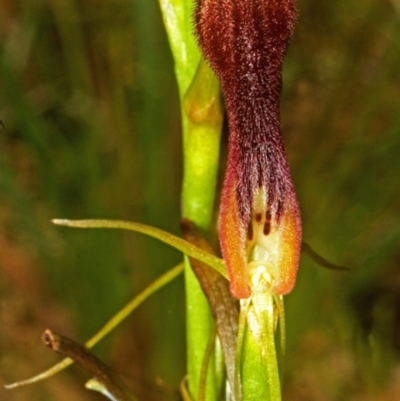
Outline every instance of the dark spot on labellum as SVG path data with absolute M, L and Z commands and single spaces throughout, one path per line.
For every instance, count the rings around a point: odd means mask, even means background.
M 265 222 L 263 230 L 263 234 L 267 236 L 270 232 L 271 227 L 270 222 Z
M 256 222 L 260 223 L 262 219 L 262 215 L 261 213 L 257 213 L 256 212 L 255 217 Z
M 250 221 L 248 226 L 247 235 L 249 241 L 251 241 L 253 238 L 253 229 L 252 222 Z
M 266 221 L 270 221 L 271 219 L 271 211 L 269 210 L 267 210 L 266 215 Z

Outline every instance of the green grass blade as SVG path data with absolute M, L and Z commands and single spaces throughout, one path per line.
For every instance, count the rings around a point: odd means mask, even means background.
M 79 220 L 57 219 L 53 219 L 52 222 L 57 225 L 78 228 L 96 228 L 119 229 L 128 230 L 148 235 L 161 241 L 173 247 L 189 256 L 194 258 L 208 265 L 213 268 L 226 278 L 227 278 L 227 274 L 224 262 L 219 258 L 211 254 L 176 236 L 157 228 L 149 226 L 144 224 L 119 220 L 104 220 L 100 219 L 92 220 Z
M 91 348 L 95 345 L 115 328 L 124 320 L 141 304 L 153 294 L 170 282 L 183 272 L 184 266 L 183 264 L 179 264 L 158 278 L 134 298 L 116 314 L 91 338 L 85 343 L 86 347 Z M 58 373 L 73 364 L 73 360 L 69 358 L 66 358 L 61 361 L 47 370 L 29 379 L 6 385 L 4 387 L 8 389 L 11 389 L 22 386 L 35 383 L 48 378 Z

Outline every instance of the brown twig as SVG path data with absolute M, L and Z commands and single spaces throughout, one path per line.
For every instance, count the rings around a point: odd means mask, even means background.
M 106 365 L 86 348 L 80 344 L 70 339 L 55 333 L 50 330 L 46 330 L 42 337 L 43 343 L 56 352 L 72 359 L 82 367 L 93 375 L 98 383 L 101 383 L 106 391 L 108 393 L 117 401 L 138 401 L 130 392 L 121 379 L 114 374 L 107 365 Z

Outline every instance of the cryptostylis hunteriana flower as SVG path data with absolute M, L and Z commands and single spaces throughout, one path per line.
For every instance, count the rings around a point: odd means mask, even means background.
M 280 99 L 283 59 L 295 26 L 296 14 L 294 0 L 198 0 L 195 12 L 195 29 L 200 47 L 220 80 L 227 110 L 229 133 L 228 160 L 220 208 L 220 239 L 222 252 L 229 273 L 231 293 L 238 299 L 248 298 L 252 293 L 267 290 L 281 296 L 291 291 L 295 282 L 301 245 L 301 225 L 299 209 L 282 140 L 279 104 Z

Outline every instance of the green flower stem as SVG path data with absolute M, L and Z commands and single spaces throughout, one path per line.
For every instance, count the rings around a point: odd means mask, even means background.
M 184 134 L 184 161 L 183 196 L 183 217 L 187 217 L 203 230 L 208 231 L 213 217 L 217 173 L 219 160 L 220 138 L 222 127 L 223 114 L 221 105 L 218 80 L 206 62 L 201 58 L 195 77 L 184 98 L 182 106 Z
M 184 162 L 184 172 L 182 196 L 182 215 L 193 222 L 206 233 L 210 228 L 214 207 L 215 190 L 219 156 L 220 136 L 222 125 L 222 115 L 218 82 L 210 68 L 201 59 L 193 34 L 192 22 L 193 0 L 159 0 L 163 18 L 175 63 L 175 71 L 180 95 L 182 119 Z M 195 400 L 199 393 L 202 365 L 208 342 L 213 332 L 213 322 L 207 301 L 191 268 L 188 259 L 185 257 L 185 276 L 187 319 L 187 355 L 188 385 L 191 397 Z M 209 401 L 218 400 L 221 383 L 216 374 L 215 358 L 211 358 L 206 382 L 205 399 Z
M 201 61 L 196 76 L 184 99 L 183 109 L 184 145 L 184 153 L 183 208 L 183 217 L 189 218 L 205 231 L 209 229 L 211 222 L 213 210 L 219 154 L 219 146 L 222 121 L 222 114 L 219 103 L 219 87 L 214 75 L 206 64 Z M 188 358 L 189 390 L 192 396 L 199 393 L 201 370 L 202 363 L 209 339 L 213 331 L 213 323 L 208 303 L 187 259 L 186 260 L 185 280 L 186 288 Z M 210 401 L 218 398 L 220 385 L 219 380 L 216 374 L 215 363 L 210 363 L 205 390 L 206 400 Z

